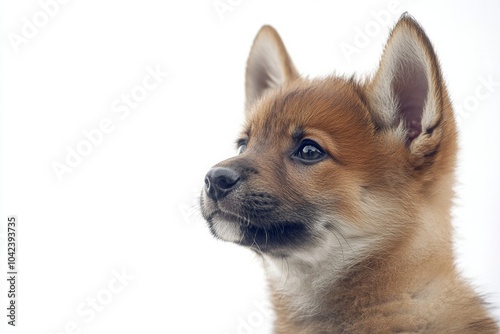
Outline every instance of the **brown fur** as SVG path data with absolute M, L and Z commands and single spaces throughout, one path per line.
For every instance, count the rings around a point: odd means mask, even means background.
M 235 230 L 256 224 L 265 229 L 265 243 L 255 239 L 248 246 L 262 256 L 266 268 L 273 302 L 277 316 L 275 333 L 291 334 L 344 333 L 498 333 L 498 327 L 488 314 L 483 301 L 458 275 L 454 265 L 450 211 L 452 203 L 457 146 L 456 126 L 451 105 L 432 46 L 420 26 L 410 16 L 403 16 L 389 38 L 377 74 L 364 82 L 338 77 L 311 80 L 300 78 L 278 34 L 269 26 L 262 27 L 254 43 L 247 68 L 247 119 L 242 137 L 248 147 L 243 154 L 220 163 L 216 167 L 231 168 L 239 173 L 238 187 L 227 196 L 214 201 L 202 195 L 202 210 L 208 222 L 221 211 L 238 217 Z M 396 95 L 419 68 L 427 68 L 429 73 L 427 107 L 421 122 L 421 130 L 414 138 L 397 115 L 390 119 L 385 113 L 383 87 L 389 73 L 411 72 L 390 84 Z M 302 219 L 307 222 L 309 238 L 290 249 L 284 246 L 267 248 L 267 237 L 276 221 L 293 221 Z M 304 165 L 289 157 L 295 137 L 312 139 L 324 149 L 328 158 L 312 165 Z M 412 38 L 424 56 L 424 66 L 403 66 L 404 58 L 390 58 L 406 47 L 406 38 Z M 322 222 L 334 235 L 340 246 L 337 252 L 327 253 L 331 249 L 324 241 L 325 236 L 313 225 Z M 276 52 L 275 60 L 261 66 L 263 55 L 268 49 Z M 266 66 L 277 64 L 280 71 L 265 76 Z M 253 206 L 253 211 L 244 206 L 250 198 Z M 259 210 L 257 219 L 253 217 L 256 206 Z M 214 235 L 223 238 L 216 230 Z

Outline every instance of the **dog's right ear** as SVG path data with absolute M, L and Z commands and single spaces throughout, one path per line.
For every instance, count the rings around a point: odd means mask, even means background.
M 273 27 L 265 25 L 259 31 L 255 39 L 247 62 L 246 75 L 246 110 L 248 111 L 251 105 L 268 89 L 278 88 L 285 83 L 298 77 L 298 72 L 293 64 L 279 35 Z

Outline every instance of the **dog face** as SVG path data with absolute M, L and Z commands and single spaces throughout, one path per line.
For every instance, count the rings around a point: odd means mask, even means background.
M 395 27 L 387 44 L 378 71 L 372 79 L 361 82 L 339 77 L 311 80 L 300 78 L 280 38 L 274 29 L 268 26 L 263 27 L 255 39 L 247 65 L 246 90 L 247 102 L 245 127 L 237 141 L 239 155 L 215 165 L 207 174 L 201 200 L 202 213 L 214 235 L 218 238 L 247 246 L 260 253 L 282 257 L 330 246 L 334 237 L 337 245 L 369 250 L 382 243 L 386 247 L 402 238 L 410 236 L 418 224 L 399 223 L 415 220 L 421 213 L 418 209 L 426 206 L 451 180 L 456 150 L 455 125 L 438 65 L 429 41 L 417 23 L 408 17 L 403 17 Z M 444 208 L 450 203 L 440 203 Z

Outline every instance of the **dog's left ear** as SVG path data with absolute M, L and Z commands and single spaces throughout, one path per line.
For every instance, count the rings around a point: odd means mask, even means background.
M 452 110 L 442 76 L 439 64 L 430 41 L 418 23 L 408 15 L 404 14 L 393 29 L 384 50 L 377 73 L 369 84 L 369 94 L 372 107 L 372 116 L 377 127 L 383 131 L 387 130 L 396 135 L 397 140 L 403 141 L 409 151 L 412 162 L 415 166 L 425 163 L 425 158 L 435 155 L 446 134 L 455 137 L 455 125 Z
M 260 30 L 255 38 L 247 63 L 246 72 L 246 108 L 247 112 L 250 107 L 266 90 L 280 87 L 281 85 L 298 77 L 298 73 L 279 35 L 275 29 L 269 25 L 265 25 Z

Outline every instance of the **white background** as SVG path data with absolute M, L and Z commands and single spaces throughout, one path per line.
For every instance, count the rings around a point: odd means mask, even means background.
M 265 301 L 264 278 L 258 259 L 247 250 L 212 239 L 201 218 L 195 201 L 208 168 L 235 153 L 234 144 L 242 120 L 244 68 L 250 45 L 261 24 L 271 24 L 278 29 L 300 73 L 312 76 L 332 73 L 369 75 L 374 72 L 389 30 L 402 12 L 409 11 L 423 26 L 436 47 L 454 104 L 468 107 L 460 118 L 461 147 L 455 216 L 458 261 L 462 270 L 495 307 L 500 307 L 500 176 L 500 130 L 500 72 L 499 59 L 500 3 L 496 1 L 400 1 L 397 13 L 390 13 L 390 24 L 377 24 L 372 13 L 390 9 L 389 1 L 304 1 L 222 0 L 232 7 L 221 15 L 214 9 L 214 1 L 121 1 L 73 0 L 61 6 L 39 31 L 16 48 L 9 39 L 15 34 L 22 35 L 23 26 L 43 9 L 36 0 L 1 1 L 0 10 L 1 39 L 0 46 L 1 234 L 1 268 L 5 267 L 5 224 L 7 215 L 16 214 L 19 219 L 19 246 L 18 327 L 5 329 L 6 284 L 2 273 L 0 292 L 2 333 L 269 333 L 272 317 L 256 305 Z M 85 138 L 82 132 L 97 128 L 102 120 L 109 118 L 115 126 L 81 163 L 59 181 L 52 167 L 53 161 L 65 163 L 68 146 L 75 149 Z M 122 120 L 111 108 L 115 100 L 137 88 L 148 73 L 146 67 L 168 72 L 168 77 Z M 369 40 L 349 59 L 341 51 L 341 43 L 353 45 L 357 31 L 371 28 Z M 94 297 L 107 304 L 93 317 L 81 315 L 76 309 L 90 310 L 86 303 Z M 124 287 L 114 280 L 114 273 L 124 270 L 131 278 Z M 495 82 L 488 92 L 481 80 Z

